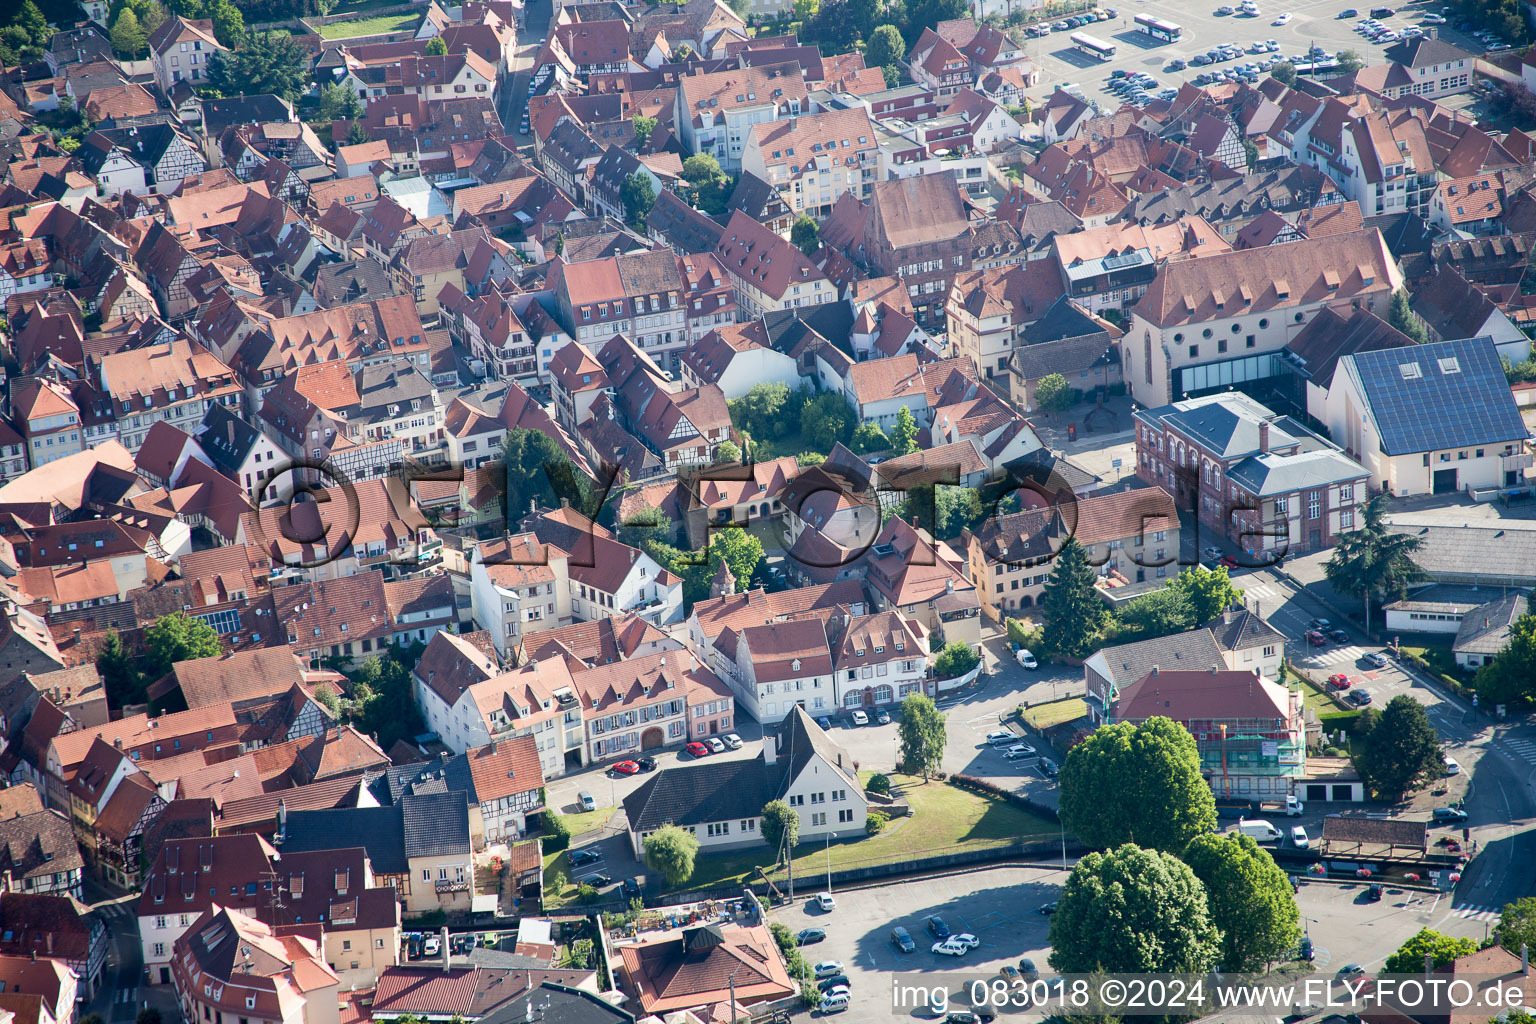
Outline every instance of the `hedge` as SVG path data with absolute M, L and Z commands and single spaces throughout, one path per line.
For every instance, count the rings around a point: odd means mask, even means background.
M 1044 818 L 1052 822 L 1059 823 L 1060 819 L 1056 809 L 1036 802 L 1023 795 L 986 780 L 963 774 L 951 775 L 948 781 L 957 787 L 997 798 Z
M 543 852 L 548 853 L 563 851 L 569 848 L 571 837 L 569 828 L 558 813 L 546 808 L 543 813 L 543 824 L 544 834 L 541 838 Z

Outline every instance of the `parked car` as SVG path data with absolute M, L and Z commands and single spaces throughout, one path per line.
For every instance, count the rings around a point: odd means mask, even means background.
M 1327 631 L 1327 636 L 1334 641 L 1341 644 L 1347 644 L 1350 640 L 1349 634 L 1344 630 L 1340 628 L 1334 628 Z
M 1003 978 L 1006 983 L 1012 983 L 1023 979 L 1019 970 L 1011 965 L 1006 964 L 999 968 L 999 976 Z
M 836 904 L 833 895 L 829 892 L 820 892 L 815 898 L 817 903 L 822 911 L 829 912 L 835 909 Z
M 937 939 L 946 941 L 952 934 L 945 921 L 937 915 L 930 915 L 925 920 L 926 929 Z
M 1038 978 L 1038 971 L 1034 962 L 1031 959 L 1025 958 L 1018 961 L 1018 969 L 1026 979 L 1031 980 Z
M 1169 71 L 1177 71 L 1186 69 L 1188 67 L 1188 63 L 1182 59 L 1175 59 L 1166 66 Z
M 1236 10 L 1232 7 L 1227 5 L 1223 5 L 1216 8 L 1215 13 L 1218 16 L 1225 16 L 1234 14 Z
M 1052 762 L 1042 760 L 1039 766 L 1042 772 L 1048 777 L 1053 778 L 1059 776 L 1059 768 Z
M 841 973 L 836 973 L 818 982 L 818 988 L 824 993 L 829 993 L 836 989 L 840 988 L 846 991 L 850 988 L 850 982 L 847 976 Z
M 702 742 L 694 741 L 687 744 L 684 749 L 689 754 L 696 758 L 702 758 L 708 756 L 709 752 L 709 748 Z
M 970 949 L 974 949 L 980 946 L 979 940 L 975 935 L 968 933 L 961 933 L 951 937 L 950 941 L 956 942 L 966 946 Z
M 712 753 L 722 753 L 726 751 L 726 746 L 722 739 L 716 736 L 711 736 L 706 739 L 706 743 Z
M 1043 915 L 1049 916 L 1054 914 L 1058 907 L 1058 903 L 1054 901 L 1041 905 L 1038 912 Z
M 1320 646 L 1326 645 L 1328 641 L 1326 635 L 1320 631 L 1315 629 L 1306 631 L 1304 638 L 1309 645 Z
M 816 719 L 818 725 L 825 731 L 830 731 L 833 727 L 833 722 L 828 716 L 821 716 Z
M 1325 618 L 1312 618 L 1307 625 L 1307 629 L 1317 631 L 1325 631 L 1331 628 L 1331 621 Z
M 831 960 L 816 963 L 813 968 L 814 974 L 817 979 L 824 978 L 834 975 L 842 974 L 844 970 L 844 965 L 841 961 Z
M 1017 741 L 1018 737 L 1013 733 L 1007 730 L 995 730 L 986 734 L 985 740 L 989 745 L 1010 744 Z
M 722 738 L 727 748 L 734 750 L 740 749 L 744 743 L 736 733 L 731 733 Z
M 1351 18 L 1356 18 L 1358 15 L 1358 11 L 1353 8 L 1346 8 L 1339 12 L 1339 14 L 1335 17 L 1339 20 L 1345 20 Z
M 1229 555 L 1225 555 L 1219 560 L 1220 564 L 1230 570 L 1239 568 L 1240 566 L 1236 558 Z M 1232 59 L 1237 55 L 1234 53 L 1227 56 L 1226 59 Z
M 577 798 L 582 810 L 586 812 L 591 812 L 596 810 L 596 805 L 595 800 L 589 792 L 583 790 L 578 793 Z
M 957 957 L 964 956 L 969 947 L 951 940 L 943 940 L 932 944 L 931 953 Z
M 597 850 L 586 848 L 569 851 L 569 859 L 573 867 L 578 867 L 601 860 L 601 855 Z
M 1432 818 L 1436 823 L 1449 824 L 1463 822 L 1468 819 L 1468 815 L 1465 811 L 1452 807 L 1439 807 L 1432 810 Z
M 429 957 L 439 955 L 441 951 L 441 946 L 440 939 L 437 935 L 426 936 L 423 945 L 423 957 Z
M 1423 24 L 1434 25 L 1446 25 L 1447 19 L 1442 15 L 1430 13 L 1422 16 L 1421 21 Z
M 1385 668 L 1389 664 L 1389 660 L 1387 656 L 1381 652 L 1370 652 L 1364 656 L 1364 661 L 1373 667 L 1378 668 Z
M 613 880 L 612 877 L 602 873 L 598 873 L 579 880 L 584 884 L 589 884 L 596 888 L 602 888 L 612 884 Z
M 643 893 L 643 884 L 642 879 L 638 876 L 626 878 L 622 884 L 622 891 L 625 898 L 630 899 L 640 898 Z
M 1021 649 L 1016 656 L 1019 665 L 1028 670 L 1033 670 L 1038 669 L 1038 663 L 1034 655 L 1027 649 Z
M 1383 897 L 1383 886 L 1379 884 L 1372 884 L 1367 888 L 1365 897 L 1368 902 L 1380 902 Z
M 1007 754 L 1023 756 L 1035 753 L 1035 748 L 1029 744 L 1023 743 L 1016 743 L 1007 748 Z
M 648 755 L 639 758 L 637 762 L 642 772 L 651 772 L 657 770 L 658 764 L 654 757 Z
M 1290 833 L 1290 838 L 1293 845 L 1300 849 L 1308 849 L 1310 846 L 1310 839 L 1304 827 L 1299 825 L 1291 828 Z
M 851 714 L 852 723 L 856 726 L 863 726 L 869 723 L 868 715 L 863 710 L 854 710 Z
M 1349 963 L 1339 969 L 1337 976 L 1341 978 L 1354 978 L 1364 975 L 1365 971 L 1363 967 L 1357 963 Z
M 1327 680 L 1327 686 L 1332 689 L 1342 690 L 1346 690 L 1350 688 L 1352 684 L 1348 676 L 1343 674 L 1337 674 L 1330 676 Z
M 796 937 L 798 945 L 802 946 L 820 943 L 826 939 L 827 935 L 825 930 L 818 928 L 806 928 L 797 933 Z
M 1459 763 L 1454 759 L 1447 756 L 1444 760 L 1444 773 L 1449 776 L 1458 774 L 1462 771 Z
M 1369 692 L 1362 690 L 1354 690 L 1345 696 L 1345 703 L 1355 707 L 1364 707 L 1370 705 L 1373 699 Z
M 903 926 L 892 927 L 891 938 L 898 951 L 905 953 L 915 951 L 915 944 L 909 931 Z
M 631 775 L 640 772 L 640 767 L 638 763 L 634 761 L 626 760 L 617 763 L 610 767 L 610 771 L 615 774 L 622 775 Z
M 891 720 L 889 712 L 883 709 L 878 711 L 875 717 L 876 723 L 881 725 L 888 724 Z

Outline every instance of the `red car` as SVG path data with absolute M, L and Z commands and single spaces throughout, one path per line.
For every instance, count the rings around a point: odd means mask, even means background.
M 1219 559 L 1219 563 L 1230 570 L 1235 569 L 1240 567 L 1238 562 L 1233 556 L 1225 555 Z
M 696 741 L 688 743 L 685 747 L 686 752 L 697 758 L 706 757 L 709 753 L 708 748 L 702 743 Z
M 638 773 L 640 768 L 637 762 L 628 760 L 614 764 L 611 769 L 615 773 L 623 775 L 630 775 Z
M 1309 630 L 1304 634 L 1304 638 L 1310 645 L 1323 646 L 1328 643 L 1326 636 L 1318 630 Z
M 1340 690 L 1348 690 L 1352 684 L 1347 675 L 1341 674 L 1336 674 L 1329 677 L 1327 681 L 1329 687 Z

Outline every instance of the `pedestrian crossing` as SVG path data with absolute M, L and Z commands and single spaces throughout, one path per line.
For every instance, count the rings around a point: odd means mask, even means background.
M 1498 741 L 1502 746 L 1506 747 L 1523 760 L 1536 764 L 1536 741 L 1506 737 Z
M 1486 921 L 1498 920 L 1501 915 L 1502 907 L 1478 904 L 1457 904 L 1452 907 L 1452 915 L 1459 918 Z
M 113 902 L 100 904 L 93 907 L 92 911 L 100 917 L 106 920 L 118 920 L 138 917 L 133 902 Z
M 1270 602 L 1283 600 L 1286 596 L 1274 587 L 1262 584 L 1241 586 L 1245 598 L 1256 599 L 1260 601 L 1264 607 L 1264 614 L 1272 613 L 1273 607 Z
M 1357 663 L 1365 653 L 1364 649 L 1353 645 L 1348 645 L 1321 651 L 1315 654 L 1306 656 L 1307 660 L 1314 664 L 1331 666 L 1336 665 Z

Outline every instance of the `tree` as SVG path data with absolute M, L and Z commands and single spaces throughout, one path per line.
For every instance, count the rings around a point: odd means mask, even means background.
M 142 676 L 123 644 L 117 630 L 108 630 L 96 658 L 96 667 L 102 679 L 109 704 L 114 707 L 142 702 L 144 698 Z
M 674 49 L 671 60 L 675 63 L 683 63 L 688 61 L 694 54 L 692 46 L 687 43 L 681 43 Z
M 1101 727 L 1071 749 L 1062 766 L 1060 777 L 1060 814 L 1065 826 L 1090 848 L 1107 849 L 1126 843 L 1171 852 L 1184 850 L 1195 836 L 1212 831 L 1217 821 L 1212 791 L 1202 776 L 1199 753 L 1193 737 L 1183 725 L 1159 716 L 1137 723 L 1122 722 Z
M 1406 290 L 1400 288 L 1393 294 L 1386 317 L 1387 323 L 1408 337 L 1416 344 L 1426 344 L 1429 339 L 1427 328 L 1411 310 L 1410 298 Z
M 332 121 L 340 119 L 354 120 L 363 117 L 363 108 L 356 94 L 343 83 L 325 83 L 320 89 L 318 117 L 321 121 Z
M 446 42 L 441 35 L 436 35 L 429 39 L 424 49 L 424 54 L 428 56 L 443 56 L 447 55 L 447 46 Z
M 1065 377 L 1059 373 L 1049 373 L 1036 382 L 1034 392 L 1035 405 L 1042 411 L 1054 416 L 1066 411 L 1072 403 L 1073 398 L 1071 388 Z
M 148 656 L 146 663 L 146 681 L 158 680 L 169 672 L 175 662 L 215 657 L 222 653 L 222 645 L 213 626 L 179 611 L 162 616 L 143 633 Z
M 794 11 L 795 19 L 803 23 L 808 22 L 815 17 L 819 10 L 820 6 L 819 0 L 794 0 Z
M 1385 525 L 1385 498 L 1378 494 L 1364 507 L 1361 528 L 1341 534 L 1337 539 L 1333 555 L 1324 567 L 1325 576 L 1334 588 L 1345 594 L 1360 598 L 1364 605 L 1366 630 L 1369 636 L 1372 626 L 1370 600 L 1389 596 L 1400 600 L 1410 584 L 1423 577 L 1423 572 L 1410 556 L 1423 545 L 1422 537 L 1412 534 L 1390 532 Z
M 1087 552 L 1076 538 L 1072 536 L 1059 550 L 1055 559 L 1055 565 L 1046 581 L 1040 604 L 1045 620 L 1043 640 L 1047 650 L 1081 658 L 1091 651 L 1108 618 L 1108 613 L 1096 586 L 1097 574 L 1089 563 Z
M 734 426 L 742 433 L 749 433 L 758 439 L 779 439 L 787 436 L 794 426 L 786 412 L 791 395 L 789 387 L 782 383 L 764 383 L 753 386 L 744 396 L 728 401 L 728 409 Z
M 980 655 L 967 643 L 960 641 L 953 641 L 945 646 L 935 659 L 934 670 L 939 679 L 947 679 L 962 675 L 975 668 L 980 661 Z
M 749 584 L 752 574 L 765 555 L 761 541 L 753 534 L 737 526 L 724 529 L 712 529 L 708 535 L 710 572 L 718 571 L 719 562 L 724 561 L 737 581 L 738 590 L 745 590 Z
M 1379 719 L 1364 740 L 1364 748 L 1355 759 L 1355 766 L 1364 781 L 1384 799 L 1395 800 L 1439 777 L 1444 768 L 1444 759 L 1438 735 L 1423 706 L 1411 696 L 1403 694 L 1392 699 L 1382 711 Z
M 726 177 L 715 157 L 707 153 L 701 153 L 689 157 L 683 161 L 681 176 L 692 185 L 699 187 L 718 179 Z
M 898 728 L 901 765 L 909 774 L 920 773 L 926 783 L 931 772 L 941 769 L 947 738 L 945 717 L 929 697 L 921 693 L 912 693 L 902 700 L 901 717 Z
M 776 850 L 788 854 L 798 842 L 798 815 L 784 800 L 772 800 L 762 808 L 761 834 L 765 842 Z
M 1115 642 L 1122 643 L 1167 636 L 1187 631 L 1197 623 L 1189 595 L 1168 585 L 1161 589 L 1129 601 L 1115 614 L 1120 629 Z
M 146 45 L 146 36 L 134 11 L 130 8 L 124 8 L 118 16 L 111 29 L 111 40 L 114 50 L 131 58 L 139 55 Z
M 48 40 L 51 34 L 48 21 L 34 0 L 25 0 L 12 22 L 24 29 L 33 44 L 41 46 Z
M 1050 926 L 1050 966 L 1060 973 L 1206 973 L 1216 964 L 1220 954 L 1220 934 L 1211 917 L 1204 888 L 1190 867 L 1168 853 L 1125 844 L 1108 853 L 1090 853 L 1081 858 L 1067 879 Z
M 567 453 L 555 441 L 542 431 L 514 428 L 504 436 L 501 448 L 501 459 L 506 473 L 505 498 L 508 514 L 522 515 L 534 505 L 552 509 L 559 507 L 562 498 L 578 509 L 586 508 L 586 496 Z
M 1288 61 L 1282 61 L 1269 68 L 1270 76 L 1288 87 L 1294 85 L 1296 77 L 1295 65 Z
M 1222 835 L 1208 833 L 1194 837 L 1182 858 L 1204 885 L 1212 919 L 1223 935 L 1222 964 L 1231 971 L 1266 970 L 1293 949 L 1300 938 L 1299 912 L 1289 878 L 1265 849 L 1261 848 L 1253 838 L 1237 833 Z
M 1358 53 L 1352 50 L 1340 50 L 1335 57 L 1338 69 L 1341 74 L 1350 74 L 1361 69 L 1365 65 Z
M 692 876 L 699 843 L 693 834 L 673 824 L 666 824 L 643 839 L 644 861 L 649 868 L 662 874 L 669 886 L 680 886 Z
M 881 429 L 877 423 L 871 421 L 860 424 L 854 431 L 850 447 L 857 454 L 867 454 L 885 451 L 891 447 L 890 440 Z
M 635 135 L 635 142 L 637 149 L 643 148 L 658 124 L 658 119 L 636 112 L 632 118 L 632 124 Z
M 892 446 L 899 455 L 908 455 L 916 453 L 919 449 L 917 438 L 918 427 L 912 413 L 905 405 L 898 409 L 895 423 L 891 433 Z
M 1383 972 L 1393 974 L 1422 974 L 1425 970 L 1426 956 L 1431 960 L 1431 969 L 1445 968 L 1458 958 L 1478 952 L 1478 943 L 1475 939 L 1451 937 L 1429 928 L 1423 928 L 1408 940 L 1383 963 Z
M 630 226 L 643 231 L 646 226 L 646 220 L 656 200 L 656 195 L 654 186 L 648 174 L 642 171 L 637 171 L 624 181 L 619 194 L 624 208 L 626 220 Z
M 1257 146 L 1251 139 L 1244 137 L 1241 141 L 1245 163 L 1247 170 L 1252 171 L 1255 169 L 1259 160 L 1259 152 Z
M 242 44 L 245 36 L 245 25 L 242 11 L 230 0 L 211 0 L 202 15 L 213 21 L 215 38 L 222 45 L 229 47 L 236 47 Z
M 1529 702 L 1536 689 L 1536 614 L 1527 613 L 1511 624 L 1508 642 L 1491 661 L 1486 663 L 1478 670 L 1474 684 L 1478 698 L 1488 706 Z
M 802 213 L 793 224 L 790 239 L 791 243 L 808 256 L 814 252 L 819 244 L 819 229 L 814 219 Z
M 1536 897 L 1527 896 L 1505 905 L 1502 910 L 1499 922 L 1495 928 L 1494 934 L 1497 941 L 1503 948 L 1518 955 L 1523 947 L 1536 951 Z
M 1042 648 L 1043 630 L 1038 625 L 1032 628 L 1025 625 L 1023 621 L 1013 618 L 1008 618 L 1005 622 L 1006 635 L 1010 643 L 1015 643 L 1026 649 Z
M 899 86 L 901 80 L 899 67 L 895 65 L 884 65 L 881 69 L 885 84 L 888 89 L 893 89 Z
M 329 714 L 333 720 L 339 721 L 341 716 L 340 702 L 335 692 L 328 686 L 322 685 L 315 688 L 314 693 L 315 699 Z
M 724 463 L 739 462 L 742 456 L 741 449 L 733 442 L 729 440 L 724 440 L 716 448 L 715 461 Z
M 303 51 L 291 36 L 262 32 L 250 35 L 238 49 L 214 52 L 208 62 L 208 79 L 211 86 L 225 96 L 236 96 L 270 93 L 294 103 L 304 90 L 307 77 L 307 62 Z
M 801 432 L 805 440 L 819 450 L 829 451 L 838 443 L 845 443 L 850 440 L 855 423 L 854 413 L 844 396 L 837 392 L 827 392 L 815 396 L 805 406 L 800 415 Z
M 1228 569 L 1224 565 L 1212 570 L 1200 565 L 1195 565 L 1182 571 L 1167 584 L 1167 588 L 1178 591 L 1189 599 L 1193 615 L 1193 624 L 1202 624 L 1217 618 L 1228 608 L 1241 603 L 1244 592 L 1232 585 Z
M 901 7 L 902 34 L 910 49 L 926 28 L 936 29 L 940 22 L 969 17 L 969 4 L 964 0 L 907 0 Z
M 674 536 L 675 524 L 661 509 L 651 506 L 639 510 L 624 517 L 618 525 L 617 536 L 620 541 L 633 547 L 640 547 L 645 540 L 652 538 L 668 539 Z
M 808 468 L 819 465 L 825 462 L 827 457 L 824 453 L 806 451 L 799 453 L 795 457 L 798 468 Z
M 966 527 L 979 522 L 987 513 L 976 490 L 950 485 L 926 483 L 914 484 L 906 490 L 904 499 L 891 513 L 923 527 L 937 538 L 950 538 L 956 536 Z
M 865 66 L 874 67 L 896 66 L 906 53 L 906 45 L 895 25 L 885 24 L 876 27 L 868 37 L 864 49 Z
M 370 141 L 370 135 L 360 120 L 354 120 L 349 129 L 346 139 L 346 145 L 357 145 Z

